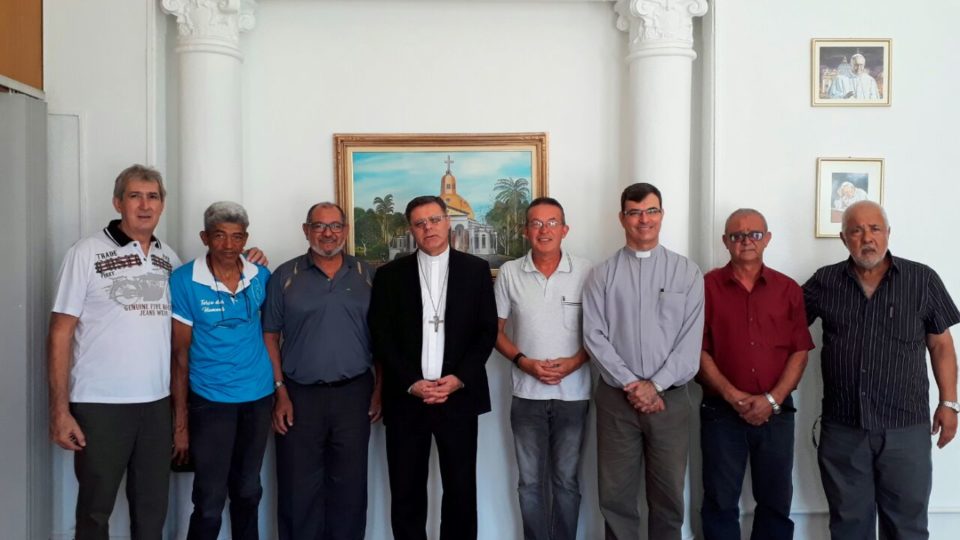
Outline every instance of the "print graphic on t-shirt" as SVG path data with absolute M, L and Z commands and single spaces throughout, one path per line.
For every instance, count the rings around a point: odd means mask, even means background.
M 139 276 L 118 276 L 110 278 L 113 282 L 108 287 L 108 296 L 129 311 L 140 311 L 141 316 L 169 315 L 169 304 L 167 300 L 168 274 L 159 272 L 154 272 Z

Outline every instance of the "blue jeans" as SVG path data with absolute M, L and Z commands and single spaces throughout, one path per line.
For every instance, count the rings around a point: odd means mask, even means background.
M 534 400 L 512 397 L 511 422 L 514 435 L 519 475 L 519 498 L 525 540 L 572 540 L 576 539 L 580 498 L 578 472 L 589 401 Z
M 190 458 L 196 468 L 192 497 L 194 509 L 189 522 L 188 540 L 203 539 L 216 540 L 219 536 L 224 505 L 229 493 L 232 538 L 236 540 L 254 540 L 258 538 L 258 508 L 262 493 L 260 472 L 271 424 L 273 396 L 269 395 L 258 400 L 238 403 L 226 403 L 210 401 L 192 392 L 189 397 Z
M 719 397 L 705 397 L 700 407 L 704 497 L 702 511 L 703 531 L 705 540 L 741 540 L 739 504 L 748 455 L 750 461 L 753 491 L 756 502 L 751 539 L 793 539 L 794 524 L 790 517 L 793 487 L 792 474 L 794 459 L 794 413 L 785 411 L 779 415 L 771 415 L 769 421 L 761 426 L 753 426 L 742 420 L 733 408 Z M 792 398 L 788 397 L 782 405 L 792 408 Z

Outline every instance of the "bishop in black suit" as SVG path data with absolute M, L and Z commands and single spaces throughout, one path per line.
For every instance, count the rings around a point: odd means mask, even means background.
M 375 355 L 384 367 L 383 405 L 391 496 L 391 522 L 395 540 L 426 540 L 427 492 L 431 438 L 436 441 L 443 489 L 440 540 L 468 540 L 477 536 L 476 467 L 478 416 L 491 410 L 485 365 L 497 337 L 497 314 L 488 262 L 449 248 L 450 225 L 443 199 L 433 196 L 416 197 L 408 204 L 405 214 L 419 251 L 386 264 L 376 272 L 368 318 Z

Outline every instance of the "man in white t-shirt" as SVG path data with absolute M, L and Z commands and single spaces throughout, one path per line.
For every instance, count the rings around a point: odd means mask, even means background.
M 582 317 L 581 292 L 591 263 L 560 249 L 568 230 L 562 205 L 554 199 L 540 196 L 527 207 L 525 234 L 532 248 L 525 257 L 501 265 L 495 287 L 499 326 L 496 349 L 514 364 L 511 416 L 519 474 L 518 492 L 525 540 L 572 540 L 576 539 L 580 498 L 578 473 L 589 403 L 591 381 L 589 369 L 583 365 L 589 360 L 582 344 L 581 321 Z M 505 332 L 509 323 L 513 334 Z
M 61 447 L 75 452 L 75 471 L 79 485 L 76 513 L 76 540 L 109 539 L 108 523 L 121 480 L 126 472 L 132 536 L 139 539 L 160 539 L 166 514 L 172 439 L 170 403 L 170 301 L 167 278 L 180 261 L 174 252 L 152 235 L 164 208 L 165 191 L 161 175 L 154 169 L 135 164 L 121 172 L 115 182 L 113 204 L 121 216 L 99 232 L 76 243 L 65 255 L 50 321 L 48 347 L 51 439 Z

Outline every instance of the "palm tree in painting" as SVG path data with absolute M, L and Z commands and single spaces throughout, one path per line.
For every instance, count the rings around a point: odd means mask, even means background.
M 511 239 L 518 235 L 518 226 L 523 218 L 521 214 L 531 195 L 528 179 L 522 178 L 507 178 L 497 179 L 494 186 L 495 201 L 503 204 L 509 209 L 506 216 L 507 234 L 507 244 L 506 249 L 507 253 L 511 253 Z
M 375 197 L 373 201 L 375 211 L 380 227 L 382 237 L 385 245 L 389 245 L 390 240 L 389 219 L 394 211 L 394 199 L 392 194 L 388 194 L 384 197 Z

